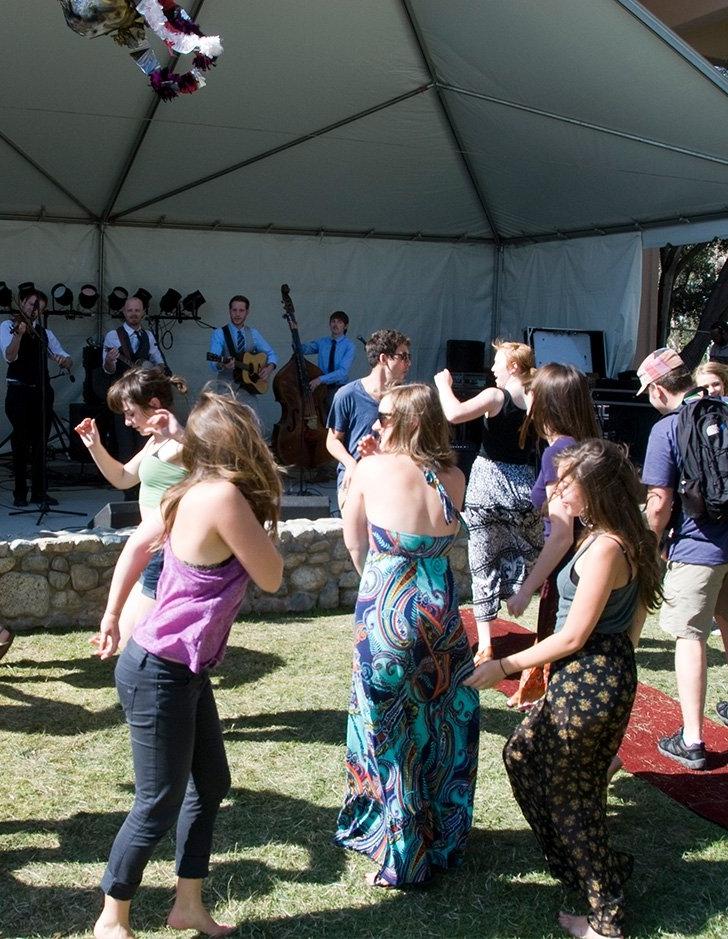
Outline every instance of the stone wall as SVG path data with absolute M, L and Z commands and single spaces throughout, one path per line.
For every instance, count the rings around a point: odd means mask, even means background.
M 94 530 L 83 534 L 59 532 L 56 537 L 0 542 L 0 623 L 18 629 L 46 626 L 97 626 L 103 611 L 114 566 L 129 531 Z M 358 579 L 343 542 L 341 520 L 325 518 L 314 521 L 299 519 L 280 524 L 280 545 L 284 558 L 284 581 L 276 594 L 263 594 L 253 585 L 248 593 L 241 612 L 263 612 L 290 613 L 353 607 L 357 595 Z M 460 538 L 453 547 L 451 559 L 462 600 L 470 597 L 470 585 L 465 538 Z

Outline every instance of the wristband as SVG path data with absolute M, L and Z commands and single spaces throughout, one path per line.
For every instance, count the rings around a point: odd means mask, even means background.
M 498 658 L 498 662 L 503 673 L 505 678 L 509 678 L 511 676 L 506 671 L 503 664 L 503 660 Z

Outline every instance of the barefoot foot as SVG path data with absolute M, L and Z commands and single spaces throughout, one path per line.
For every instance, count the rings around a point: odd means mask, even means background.
M 134 935 L 131 931 L 128 925 L 106 919 L 102 916 L 97 921 L 94 927 L 93 934 L 96 939 L 134 939 Z
M 364 880 L 366 885 L 373 888 L 377 887 L 385 889 L 396 889 L 377 873 L 373 872 L 369 872 L 365 876 Z
M 217 923 L 204 907 L 183 907 L 180 903 L 175 903 L 167 919 L 167 925 L 172 929 L 189 930 L 193 929 L 202 934 L 213 937 L 220 937 L 230 935 L 236 930 L 238 926 Z
M 562 911 L 558 915 L 558 921 L 560 925 L 569 935 L 582 939 L 606 939 L 602 935 L 596 932 L 589 924 L 586 916 L 577 916 L 566 913 Z

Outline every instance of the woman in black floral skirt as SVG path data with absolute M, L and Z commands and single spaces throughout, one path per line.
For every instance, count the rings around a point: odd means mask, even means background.
M 623 885 L 631 873 L 632 857 L 610 847 L 606 824 L 607 772 L 627 727 L 637 685 L 634 653 L 646 612 L 659 603 L 661 573 L 655 537 L 647 528 L 640 512 L 641 483 L 623 450 L 611 442 L 594 439 L 566 449 L 558 457 L 558 482 L 555 493 L 571 516 L 581 518 L 586 530 L 577 552 L 558 577 L 559 606 L 555 633 L 527 650 L 480 665 L 465 683 L 479 689 L 492 686 L 507 675 L 548 662 L 553 663 L 547 692 L 514 732 L 504 748 L 504 759 L 515 797 L 540 844 L 553 875 L 583 895 L 590 911 L 586 917 L 559 913 L 559 922 L 570 935 L 590 939 L 622 936 L 624 898 Z

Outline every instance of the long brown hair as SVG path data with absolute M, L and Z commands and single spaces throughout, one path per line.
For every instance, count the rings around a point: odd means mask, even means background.
M 170 488 L 163 499 L 161 508 L 167 535 L 171 530 L 180 500 L 192 485 L 211 478 L 225 479 L 235 484 L 248 501 L 254 514 L 262 526 L 269 522 L 274 536 L 280 514 L 281 484 L 278 469 L 260 431 L 258 420 L 252 409 L 228 396 L 204 390 L 191 411 L 186 425 L 181 460 L 189 474 L 182 482 Z
M 449 427 L 440 403 L 439 396 L 435 388 L 424 383 L 414 383 L 390 388 L 384 393 L 392 402 L 388 426 L 390 430 L 386 443 L 386 452 L 407 454 L 418 466 L 441 469 L 455 465 L 455 457 L 451 448 Z
M 601 436 L 585 375 L 574 366 L 555 363 L 548 363 L 538 369 L 530 386 L 531 402 L 528 416 L 521 430 L 520 444 L 524 445 L 528 431 L 531 427 L 540 438 L 545 439 L 550 435 L 572 436 L 577 441 Z
M 107 391 L 107 402 L 110 409 L 119 414 L 123 413 L 124 402 L 128 401 L 144 409 L 150 409 L 150 401 L 155 397 L 163 408 L 173 411 L 175 390 L 181 394 L 187 394 L 187 385 L 184 379 L 175 375 L 168 376 L 161 365 L 129 368 Z
M 586 524 L 582 542 L 595 528 L 616 535 L 622 541 L 639 583 L 638 594 L 640 602 L 649 610 L 656 609 L 663 597 L 661 585 L 662 572 L 656 536 L 648 527 L 640 509 L 644 494 L 644 487 L 627 455 L 626 448 L 605 439 L 588 439 L 564 449 L 554 458 L 559 474 L 557 488 L 573 480 L 581 487 L 586 505 Z

